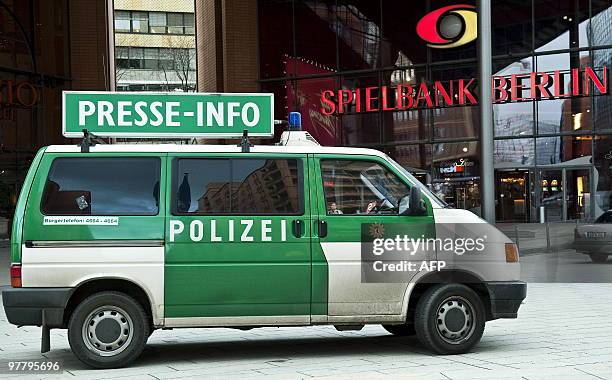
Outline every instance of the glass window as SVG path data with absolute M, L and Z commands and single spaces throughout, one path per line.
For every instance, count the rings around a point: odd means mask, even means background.
M 194 49 L 187 49 L 187 52 L 189 60 L 189 69 L 194 71 L 197 70 L 197 59 L 196 50 Z
M 175 210 L 179 213 L 204 214 L 303 214 L 302 189 L 302 166 L 298 160 L 290 159 L 179 159 L 176 168 L 174 185 L 175 189 Z
M 115 11 L 114 15 L 115 17 L 115 32 L 130 32 L 130 12 L 128 11 Z
M 293 40 L 293 0 L 258 0 L 259 51 L 261 76 L 263 78 L 283 77 L 291 75 L 296 71 L 292 66 L 296 63 Z M 289 60 L 290 56 L 295 59 Z
M 230 213 L 230 196 L 231 174 L 230 160 L 216 159 L 179 159 L 177 167 L 174 177 L 174 184 L 176 189 L 175 196 L 175 210 L 179 213 Z
M 608 211 L 604 213 L 595 220 L 595 223 L 600 224 L 612 223 L 612 212 Z
M 413 110 L 392 112 L 384 112 L 382 116 L 384 125 L 385 142 L 389 143 L 404 142 L 415 142 L 421 140 L 425 140 L 429 139 L 430 119 L 431 111 L 426 109 Z
M 402 0 L 384 0 L 381 2 L 382 8 L 382 36 L 380 58 L 382 67 L 401 66 L 406 66 L 423 63 L 427 62 L 427 43 L 416 36 L 416 26 L 420 18 L 427 14 L 425 2 L 421 2 L 417 7 L 414 2 Z M 371 6 L 379 6 L 378 1 L 373 1 Z
M 526 166 L 530 166 L 534 164 L 534 139 L 510 139 L 496 140 L 494 144 L 494 155 L 493 159 L 496 169 Z
M 321 160 L 321 167 L 327 212 L 331 215 L 340 214 L 379 214 L 398 215 L 400 199 L 409 194 L 409 187 L 393 173 L 378 163 L 367 161 L 339 160 Z
M 379 1 L 365 0 L 339 0 L 336 9 L 339 61 L 341 70 L 364 69 L 380 67 L 381 57 L 381 43 L 382 39 L 381 22 L 381 9 Z
M 175 62 L 176 58 L 171 49 L 165 48 L 159 48 L 160 54 L 159 69 L 173 70 L 175 66 Z
M 493 111 L 494 133 L 496 137 L 509 136 L 513 136 L 532 135 L 534 131 L 534 117 L 533 102 L 514 102 L 510 103 L 494 104 Z
M 183 15 L 182 13 L 169 13 L 168 15 L 167 13 L 168 33 L 171 34 L 184 34 L 184 30 Z
M 533 102 L 524 101 L 518 102 L 512 102 L 509 89 L 510 78 L 513 74 L 520 75 L 520 78 L 528 78 L 530 73 L 534 70 L 533 60 L 531 56 L 519 60 L 509 59 L 497 60 L 493 62 L 493 71 L 495 77 L 502 77 L 506 82 L 505 91 L 496 90 L 493 94 L 494 99 L 493 112 L 493 117 L 495 132 L 495 136 L 509 136 L 532 135 L 534 132 L 535 119 Z M 521 79 L 521 85 L 526 86 L 517 95 L 523 98 L 527 98 L 531 96 L 531 91 L 528 79 Z M 502 83 L 501 79 L 496 79 L 495 83 L 496 87 Z
M 403 167 L 412 174 L 424 184 L 429 184 L 431 181 L 430 175 L 431 171 L 432 157 L 432 145 L 422 143 L 420 144 L 398 145 L 386 147 L 382 149 Z
M 132 12 L 132 33 L 149 33 L 149 19 L 148 12 Z
M 129 47 L 129 67 L 132 69 L 142 69 L 144 66 L 144 49 L 142 48 L 135 48 L 131 47 L 130 49 Z
M 532 51 L 532 2 L 523 0 L 492 0 L 491 3 L 493 17 L 492 24 L 492 41 L 493 55 L 507 55 Z
M 612 3 L 608 0 L 591 0 L 592 11 L 592 15 L 590 23 L 591 29 L 591 46 L 598 46 L 609 45 L 612 40 Z
M 46 183 L 41 206 L 43 213 L 47 215 L 156 215 L 159 210 L 160 162 L 159 158 L 95 158 L 59 158 L 54 160 Z
M 337 68 L 337 45 L 340 20 L 337 19 L 337 9 L 336 0 L 304 0 L 302 1 L 296 1 L 294 6 L 295 32 L 295 56 L 300 57 L 317 65 L 323 66 L 333 70 Z M 303 75 L 307 73 L 296 72 L 296 75 Z M 362 53 L 359 51 L 354 54 Z
M 116 62 L 117 68 L 122 69 L 128 69 L 129 67 L 129 48 L 127 47 L 117 47 L 116 50 Z
M 167 21 L 166 18 L 166 13 L 162 12 L 149 12 L 150 33 L 165 34 L 166 32 Z
M 184 15 L 184 23 L 185 29 L 184 33 L 190 35 L 194 35 L 195 33 L 195 23 L 194 14 L 192 13 L 187 13 L 185 14 Z
M 433 144 L 433 181 L 432 189 L 435 195 L 440 199 L 456 208 L 460 208 L 469 210 L 479 215 L 480 213 L 480 155 L 480 146 L 478 142 L 474 141 L 467 142 Z
M 588 46 L 588 28 L 589 0 L 557 0 L 553 1 L 545 0 L 534 0 L 533 6 L 535 19 L 534 32 L 535 37 L 534 46 L 536 51 L 549 51 Z
M 612 136 L 607 136 L 600 136 L 594 140 L 592 161 L 594 166 L 594 181 L 595 189 L 596 215 L 599 215 L 602 211 L 612 210 Z
M 301 112 L 302 116 L 302 129 L 309 132 L 320 144 L 328 146 L 336 146 L 341 144 L 341 131 L 338 122 L 338 118 L 335 114 L 329 115 L 324 113 L 323 109 L 329 110 L 322 98 L 322 92 L 326 90 L 335 90 L 337 87 L 337 81 L 334 76 L 310 79 L 297 81 L 293 87 L 289 81 L 284 91 L 286 94 L 285 98 L 286 104 L 289 108 L 282 108 L 283 115 L 280 117 L 285 119 L 287 110 Z
M 274 159 L 234 159 L 232 163 L 232 213 L 257 214 L 293 214 L 302 213 L 302 208 L 300 204 L 301 194 L 300 176 L 298 168 L 298 160 Z
M 355 100 L 348 104 L 340 117 L 340 130 L 343 144 L 348 145 L 379 144 L 382 140 L 382 127 L 380 111 L 381 105 L 380 82 L 378 73 L 368 75 L 348 75 L 341 78 L 341 88 L 353 90 L 360 89 L 361 107 L 358 114 L 357 103 Z M 366 99 L 366 88 L 371 87 L 374 89 L 369 92 L 369 103 Z M 353 98 L 358 98 L 354 94 Z M 370 111 L 366 111 L 369 107 Z
M 144 68 L 147 69 L 158 69 L 159 57 L 159 49 L 155 48 L 144 48 Z
M 456 106 L 454 107 L 438 108 L 433 110 L 434 130 L 434 139 L 438 140 L 442 140 L 462 138 L 474 138 L 479 136 L 480 130 L 479 106 Z
M 592 136 L 551 136 L 549 137 L 542 137 L 536 138 L 537 165 L 541 166 L 552 165 L 563 163 L 570 165 L 590 165 L 592 154 Z

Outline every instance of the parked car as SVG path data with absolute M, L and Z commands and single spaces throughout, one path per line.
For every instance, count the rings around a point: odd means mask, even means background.
M 612 209 L 605 212 L 600 216 L 591 224 L 578 225 L 575 229 L 573 247 L 577 252 L 589 255 L 592 261 L 596 263 L 602 263 L 607 261 L 610 254 L 612 254 Z

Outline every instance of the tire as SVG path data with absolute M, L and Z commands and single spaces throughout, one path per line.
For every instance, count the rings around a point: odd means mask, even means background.
M 131 363 L 142 353 L 150 333 L 150 327 L 148 318 L 142 306 L 132 298 L 124 293 L 114 292 L 101 292 L 88 297 L 79 304 L 71 315 L 68 326 L 68 339 L 72 351 L 79 360 L 89 366 L 103 369 L 124 367 Z
M 383 328 L 395 336 L 407 337 L 408 336 L 413 336 L 416 334 L 414 325 L 412 324 L 406 324 L 402 325 L 382 325 Z
M 603 263 L 607 261 L 608 259 L 608 254 L 604 253 L 590 253 L 589 256 L 593 262 L 598 263 Z
M 458 284 L 441 284 L 428 289 L 420 298 L 415 311 L 415 324 L 416 334 L 420 342 L 428 349 L 436 353 L 444 355 L 453 354 L 460 354 L 468 352 L 479 342 L 483 334 L 486 320 L 485 308 L 481 299 L 473 290 L 464 285 Z

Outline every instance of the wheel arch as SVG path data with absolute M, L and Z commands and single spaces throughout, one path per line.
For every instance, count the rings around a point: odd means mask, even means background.
M 453 269 L 451 270 L 444 270 L 428 273 L 420 278 L 416 282 L 412 282 L 407 288 L 404 299 L 403 312 L 406 318 L 406 322 L 411 323 L 414 318 L 414 313 L 421 296 L 431 287 L 441 284 L 448 284 L 452 283 L 465 285 L 471 289 L 482 299 L 486 314 L 486 320 L 492 319 L 491 301 L 489 292 L 482 278 L 471 271 L 459 269 Z
M 68 326 L 68 320 L 80 302 L 94 294 L 106 291 L 115 291 L 123 293 L 134 298 L 142 306 L 150 321 L 151 329 L 154 325 L 153 322 L 155 317 L 153 314 L 154 307 L 151 297 L 143 287 L 135 282 L 121 277 L 104 277 L 102 278 L 94 278 L 88 279 L 80 283 L 75 287 L 70 296 L 65 309 L 63 319 L 64 326 Z

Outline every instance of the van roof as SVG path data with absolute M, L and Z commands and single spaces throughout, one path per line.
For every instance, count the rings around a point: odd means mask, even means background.
M 99 144 L 90 147 L 90 152 L 95 153 L 125 153 L 129 152 L 156 153 L 240 153 L 242 148 L 234 144 L 222 145 L 200 145 L 158 144 Z M 335 147 L 313 146 L 291 146 L 263 145 L 253 145 L 250 151 L 252 153 L 275 153 L 330 154 L 367 155 L 385 157 L 384 153 L 373 149 L 359 148 Z M 52 145 L 47 147 L 46 153 L 81 153 L 81 148 L 77 145 Z

